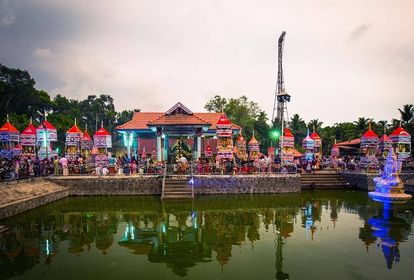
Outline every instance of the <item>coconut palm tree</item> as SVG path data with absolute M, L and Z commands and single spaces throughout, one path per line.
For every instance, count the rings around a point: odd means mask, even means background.
M 366 131 L 368 127 L 370 122 L 374 119 L 362 117 L 359 117 L 357 121 L 354 121 L 355 128 L 354 137 L 361 137 L 365 131 Z
M 297 114 L 294 114 L 289 123 L 289 127 L 294 135 L 295 139 L 295 143 L 299 144 L 301 140 L 306 134 L 306 124 L 304 120 Z
M 308 128 L 312 130 L 315 128 L 316 131 L 320 130 L 322 127 L 323 122 L 319 121 L 319 119 L 315 119 L 311 120 L 308 124 Z
M 407 125 L 413 121 L 414 121 L 414 105 L 410 104 L 405 104 L 402 109 L 398 109 L 401 115 L 401 120 L 403 125 Z
M 387 134 L 387 132 L 389 125 L 387 120 L 381 120 L 376 123 L 376 128 L 377 128 L 376 130 L 381 132 L 381 134 Z

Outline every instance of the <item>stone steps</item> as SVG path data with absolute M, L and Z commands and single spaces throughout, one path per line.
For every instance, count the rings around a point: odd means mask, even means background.
M 162 199 L 172 199 L 189 198 L 193 198 L 191 186 L 188 184 L 189 178 L 182 178 L 166 177 L 163 182 L 164 186 L 164 190 L 162 194 Z
M 349 188 L 351 187 L 349 183 L 340 176 L 342 175 L 335 173 L 317 173 L 313 174 L 301 174 L 301 185 L 302 189 L 311 188 L 319 188 L 323 189 L 328 188 Z

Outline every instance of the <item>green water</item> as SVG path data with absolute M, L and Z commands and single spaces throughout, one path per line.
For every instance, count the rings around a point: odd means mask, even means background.
M 0 238 L 0 279 L 181 279 L 400 279 L 414 279 L 414 245 L 413 228 L 414 206 L 413 201 L 395 208 L 389 215 L 384 217 L 382 205 L 371 201 L 365 192 L 343 191 L 314 191 L 293 195 L 228 196 L 203 197 L 192 201 L 161 202 L 159 197 L 108 197 L 70 198 L 39 208 L 0 222 L 12 230 Z

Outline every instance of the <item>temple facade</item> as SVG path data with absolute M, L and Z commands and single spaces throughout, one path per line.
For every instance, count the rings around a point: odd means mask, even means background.
M 152 154 L 158 161 L 173 160 L 172 156 L 177 150 L 185 152 L 185 157 L 191 157 L 195 160 L 203 156 L 208 146 L 210 151 L 215 155 L 217 152 L 217 124 L 222 116 L 222 113 L 211 113 L 207 112 L 199 113 L 195 113 L 179 102 L 165 112 L 134 112 L 132 119 L 124 124 L 116 127 L 116 131 L 123 136 L 126 153 L 134 156 Z M 240 127 L 231 122 L 230 127 L 232 135 L 240 133 Z

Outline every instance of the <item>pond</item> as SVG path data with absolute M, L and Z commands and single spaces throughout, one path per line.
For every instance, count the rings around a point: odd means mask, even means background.
M 186 201 L 160 201 L 159 197 L 74 197 L 58 201 L 0 222 L 11 230 L 0 237 L 0 279 L 233 279 L 412 279 L 414 271 L 414 238 L 413 233 L 414 201 L 393 208 L 392 212 L 385 215 L 381 204 L 371 201 L 366 192 L 348 191 L 315 191 L 298 194 L 241 196 L 208 196 Z

